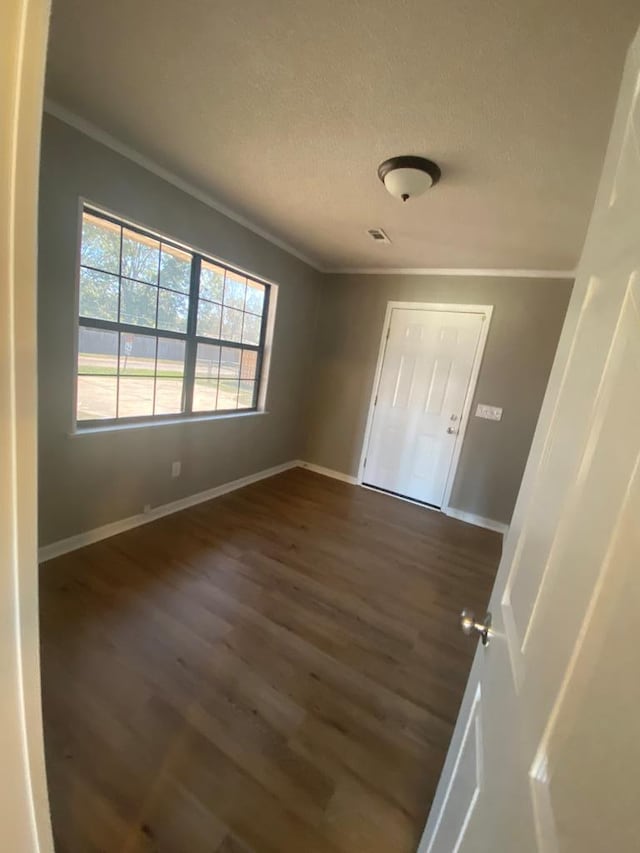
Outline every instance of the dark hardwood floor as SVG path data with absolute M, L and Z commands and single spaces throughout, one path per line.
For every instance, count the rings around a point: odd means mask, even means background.
M 41 611 L 43 694 L 48 778 L 57 853 L 338 853 L 413 853 L 424 825 L 462 696 L 475 645 L 458 628 L 458 611 L 464 606 L 485 608 L 499 558 L 502 537 L 399 500 L 296 469 L 48 562 L 41 567 Z

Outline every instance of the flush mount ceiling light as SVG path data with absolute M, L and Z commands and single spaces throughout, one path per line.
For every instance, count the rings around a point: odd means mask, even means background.
M 378 175 L 388 192 L 393 196 L 405 202 L 410 198 L 420 195 L 437 183 L 441 176 L 441 171 L 437 164 L 425 158 L 407 155 L 395 157 L 385 160 L 378 168 Z

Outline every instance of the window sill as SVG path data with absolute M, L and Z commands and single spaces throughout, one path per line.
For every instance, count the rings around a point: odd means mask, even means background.
M 133 423 L 98 425 L 85 428 L 80 427 L 66 434 L 70 438 L 76 438 L 90 435 L 152 428 L 154 429 L 163 427 L 180 425 L 185 426 L 196 423 L 210 422 L 231 419 L 239 419 L 259 417 L 270 414 L 268 410 L 240 412 L 229 412 L 221 414 L 213 414 L 184 418 L 172 418 L 160 420 L 150 420 Z

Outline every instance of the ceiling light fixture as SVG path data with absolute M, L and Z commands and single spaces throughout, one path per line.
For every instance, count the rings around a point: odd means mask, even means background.
M 407 155 L 395 157 L 385 160 L 378 168 L 378 175 L 388 192 L 393 196 L 405 202 L 410 198 L 420 195 L 437 183 L 441 176 L 441 170 L 437 164 L 423 157 Z

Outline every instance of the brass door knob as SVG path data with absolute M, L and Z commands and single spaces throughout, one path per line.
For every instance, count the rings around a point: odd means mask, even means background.
M 492 616 L 490 612 L 487 613 L 482 623 L 476 621 L 475 615 L 472 610 L 464 609 L 461 614 L 460 619 L 461 628 L 464 634 L 469 636 L 476 632 L 480 635 L 484 646 L 488 645 L 491 637 L 491 632 Z

